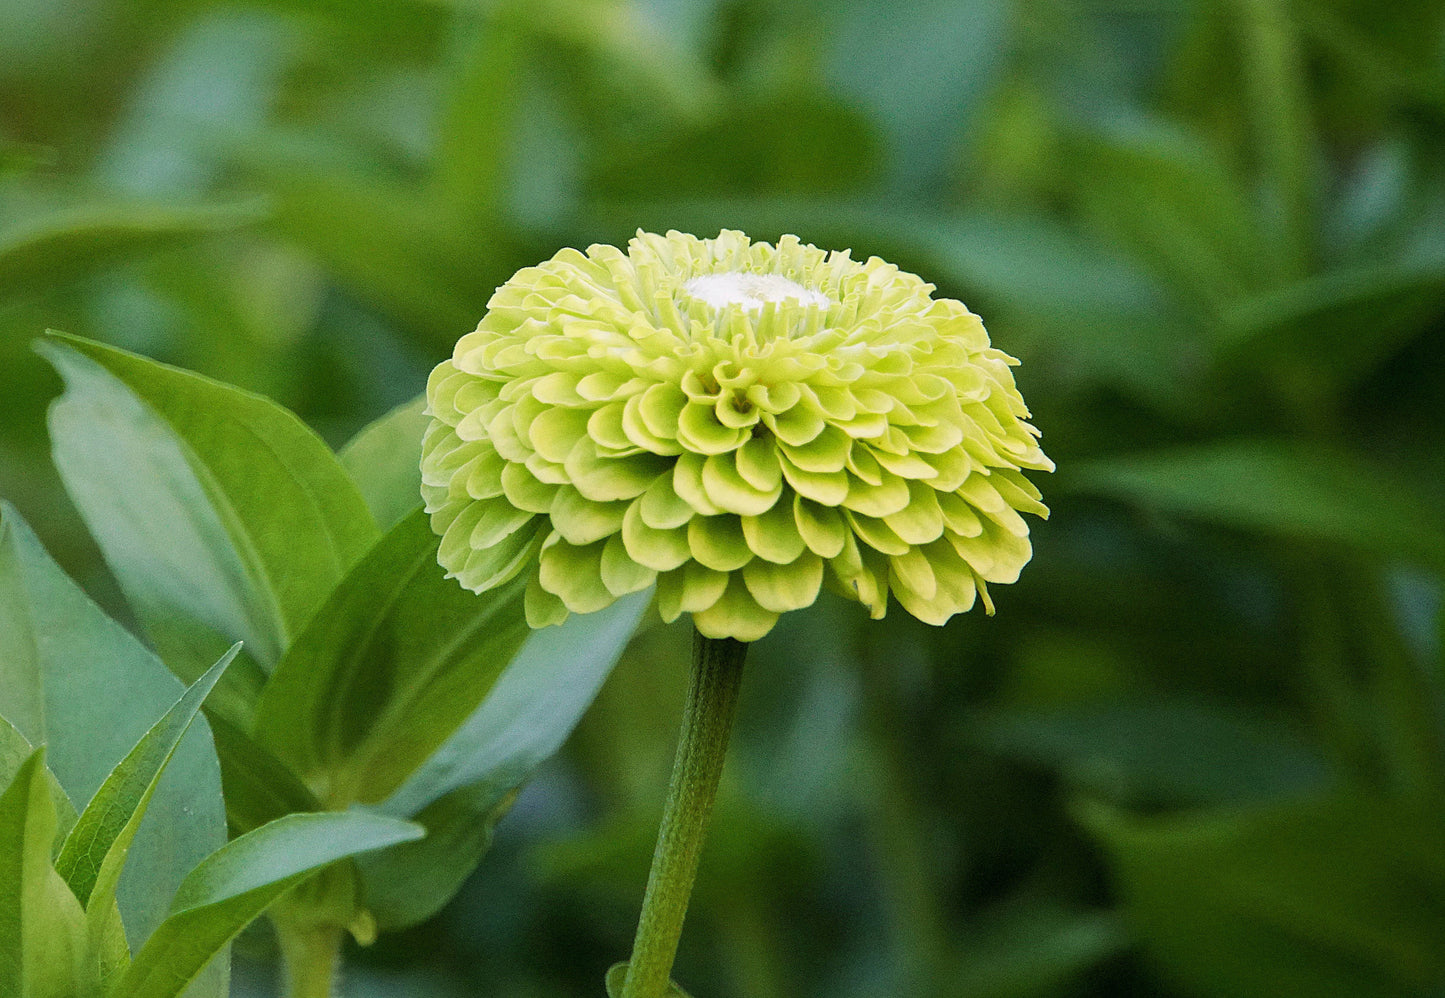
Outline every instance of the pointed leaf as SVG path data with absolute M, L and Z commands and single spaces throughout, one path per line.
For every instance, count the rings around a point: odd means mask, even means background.
M 385 529 L 389 529 L 407 513 L 421 505 L 420 486 L 421 439 L 430 419 L 425 415 L 426 399 L 422 396 L 396 408 L 362 429 L 343 447 L 338 456 L 343 466 L 351 476 L 377 522 Z
M 175 998 L 236 933 L 292 888 L 321 867 L 356 854 L 419 838 L 424 832 L 415 824 L 357 812 L 290 815 L 237 838 L 197 866 L 178 889 L 171 913 L 136 956 L 128 972 L 107 998 Z
M 347 577 L 282 660 L 258 703 L 255 726 L 257 740 L 304 778 L 328 805 L 379 802 L 396 789 L 471 713 L 529 633 L 522 610 L 522 581 L 477 596 L 446 577 L 436 561 L 437 541 L 425 513 L 418 509 L 395 526 Z
M 0 716 L 0 787 L 7 787 L 34 751 L 34 746 L 12 725 Z M 57 816 L 57 833 L 55 845 L 57 849 L 77 819 L 74 806 L 48 766 L 45 770 Z
M 92 891 L 101 889 L 96 904 L 108 908 L 126 854 L 165 769 L 206 699 L 240 648 L 234 645 L 142 738 L 110 774 L 80 816 L 57 857 L 56 868 L 82 905 L 92 908 Z
M 189 680 L 215 659 L 220 648 L 196 649 L 198 636 L 210 632 L 228 644 L 243 639 L 249 653 L 265 666 L 273 664 L 347 570 L 377 537 L 377 530 L 359 494 L 326 445 L 292 414 L 265 398 L 98 343 L 52 333 L 39 347 L 67 381 L 67 392 L 51 409 L 51 427 L 56 465 L 127 595 L 171 665 Z
M 490 843 L 490 830 L 536 767 L 559 749 L 591 703 L 626 646 L 651 599 L 651 590 L 630 595 L 594 614 L 571 616 L 565 624 L 532 632 L 483 701 L 461 727 L 377 810 L 415 819 L 429 829 L 425 840 L 372 854 L 359 860 L 371 909 L 383 930 L 419 923 L 442 907 L 472 870 Z
M 77 901 L 51 867 L 51 848 L 56 829 L 56 814 L 45 775 L 43 746 L 30 755 L 0 798 L 0 994 L 39 998 L 71 998 L 88 990 L 90 973 L 98 974 L 98 967 L 87 967 L 84 915 Z
M 49 557 L 15 510 L 0 502 L 0 700 L 7 719 L 30 744 L 48 743 L 48 760 L 66 795 L 79 805 L 85 805 L 149 727 L 184 693 L 184 688 L 155 656 L 101 612 Z M 205 719 L 195 722 L 171 761 L 131 847 L 118 897 L 128 932 L 136 946 L 161 921 L 179 882 L 195 864 L 227 840 L 220 775 Z M 74 810 L 68 802 L 61 808 L 64 827 L 74 824 Z

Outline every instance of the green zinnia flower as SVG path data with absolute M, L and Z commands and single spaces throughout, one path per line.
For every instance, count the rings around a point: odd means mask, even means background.
M 957 300 L 932 297 L 933 286 L 875 257 L 861 263 L 784 236 L 775 247 L 725 230 L 715 239 L 641 233 L 626 248 L 565 249 L 540 266 L 523 269 L 496 292 L 481 323 L 430 376 L 427 393 L 432 421 L 424 438 L 422 492 L 440 542 L 439 562 L 466 587 L 479 593 L 527 572 L 526 611 L 532 627 L 554 624 L 655 583 L 665 620 L 689 611 L 702 636 L 754 641 L 772 629 L 780 613 L 812 604 L 824 583 L 882 618 L 891 592 L 908 613 L 937 625 L 981 599 L 991 613 L 986 584 L 1013 582 L 1032 552 L 1022 511 L 1048 515 L 1022 469 L 1052 470 L 1008 367 L 1018 362 L 992 347 L 980 319 Z

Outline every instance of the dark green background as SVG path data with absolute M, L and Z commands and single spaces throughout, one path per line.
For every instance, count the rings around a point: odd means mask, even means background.
M 752 654 L 735 749 L 676 975 L 702 998 L 1445 995 L 1445 660 L 1440 641 L 1445 555 L 1445 6 L 1430 0 L 1016 0 L 789 2 L 523 0 L 7 0 L 0 12 L 0 486 L 70 571 L 115 614 L 126 612 L 49 465 L 43 411 L 60 386 L 29 344 L 47 326 L 102 339 L 266 393 L 298 411 L 333 443 L 412 395 L 510 272 L 569 245 L 623 241 L 638 227 L 713 234 L 723 226 L 887 257 L 970 304 L 1009 353 L 1058 474 L 1037 477 L 1054 512 L 1018 585 L 996 588 L 997 617 L 972 613 L 940 630 L 831 601 L 789 616 Z M 603 970 L 628 951 L 681 701 L 687 633 L 659 626 L 642 633 L 567 749 L 524 793 L 479 872 L 434 922 L 351 956 L 348 996 L 598 996 Z M 268 995 L 267 937 L 254 932 L 238 956 L 237 996 Z

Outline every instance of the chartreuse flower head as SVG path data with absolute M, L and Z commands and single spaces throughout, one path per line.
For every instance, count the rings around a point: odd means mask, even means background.
M 980 319 L 958 301 L 932 297 L 933 286 L 875 257 L 862 262 L 784 237 L 774 246 L 725 230 L 716 239 L 638 233 L 625 252 L 609 245 L 562 251 L 544 264 L 522 270 L 496 292 L 477 330 L 464 336 L 428 381 L 431 424 L 423 449 L 423 495 L 441 541 L 439 561 L 465 587 L 480 592 L 527 572 L 526 614 L 533 627 L 556 623 L 657 582 L 660 610 L 669 621 L 688 611 L 702 636 L 754 641 L 770 631 L 781 613 L 812 604 L 824 583 L 883 617 L 890 592 L 914 617 L 939 625 L 980 597 L 991 612 L 986 584 L 1014 582 L 1031 552 L 1024 512 L 1048 515 L 1024 469 L 1051 470 L 1009 369 L 1014 360 L 992 347 Z

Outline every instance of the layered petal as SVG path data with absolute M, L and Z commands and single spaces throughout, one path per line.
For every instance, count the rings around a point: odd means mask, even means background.
M 937 625 L 980 600 L 992 612 L 986 584 L 1012 582 L 1031 554 L 1025 514 L 1048 515 L 1026 471 L 1052 470 L 1011 375 L 1015 360 L 992 346 L 980 320 L 959 302 L 932 296 L 933 287 L 877 258 L 859 261 L 784 237 L 775 246 L 726 230 L 713 239 L 639 232 L 625 250 L 609 246 L 569 249 L 518 273 L 495 293 L 477 330 L 462 337 L 428 380 L 429 427 L 423 440 L 422 493 L 439 536 L 439 562 L 466 587 L 481 592 L 528 570 L 527 615 L 532 627 L 553 624 L 654 584 L 666 620 L 688 612 L 704 635 L 754 640 L 771 630 L 779 614 L 811 604 L 824 583 L 882 617 L 891 595 L 912 615 Z

